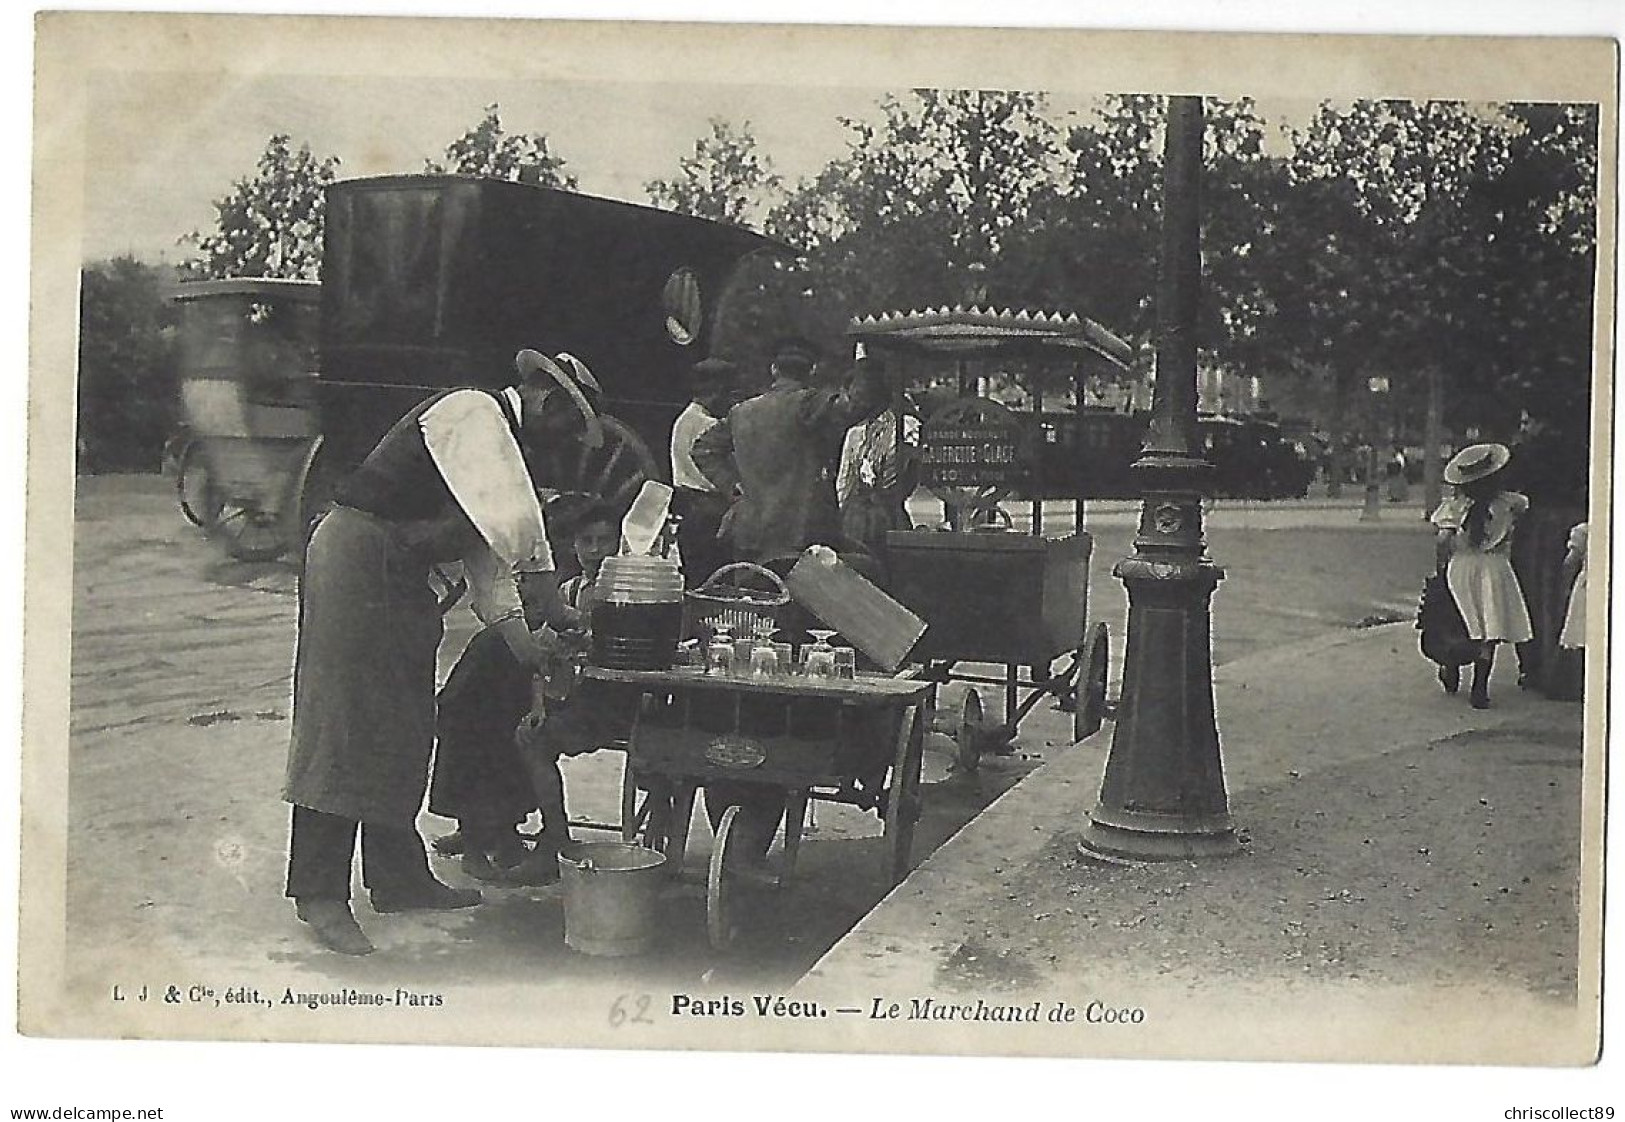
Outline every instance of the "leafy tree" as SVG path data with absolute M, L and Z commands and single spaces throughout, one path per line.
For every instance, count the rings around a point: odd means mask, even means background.
M 1456 384 L 1471 391 L 1462 404 L 1487 401 L 1502 418 L 1500 433 L 1507 433 L 1515 419 L 1525 452 L 1517 458 L 1522 487 L 1538 502 L 1580 505 L 1587 493 L 1592 382 L 1597 210 L 1598 111 L 1595 106 L 1529 104 L 1506 106 L 1506 161 L 1497 174 L 1476 183 L 1464 203 L 1464 228 L 1482 231 L 1473 271 L 1462 279 L 1474 299 L 1462 334 Z
M 910 305 L 1010 303 L 1011 279 L 1023 271 L 1011 258 L 1024 243 L 1034 204 L 1055 175 L 1060 155 L 1057 127 L 1048 119 L 1043 95 L 1009 91 L 918 89 L 881 98 L 879 122 L 842 119 L 849 133 L 847 153 L 796 186 L 768 216 L 767 232 L 801 249 L 806 256 L 775 278 L 781 304 L 798 306 L 801 322 L 827 337 L 837 336 L 851 313 Z
M 234 182 L 231 192 L 214 202 L 217 215 L 215 231 L 206 234 L 194 231 L 181 239 L 181 244 L 195 246 L 198 252 L 182 265 L 188 275 L 197 278 L 256 276 L 314 280 L 319 277 L 325 186 L 335 179 L 340 162 L 336 156 L 316 157 L 307 143 L 294 150 L 287 134 L 272 135 L 258 161 L 254 175 Z
M 84 471 L 154 471 L 159 467 L 163 444 L 176 426 L 175 310 L 166 293 L 174 278 L 166 271 L 125 256 L 84 267 L 81 274 L 79 341 L 78 428 L 79 468 Z
M 485 107 L 482 120 L 446 146 L 443 161 L 425 160 L 425 172 L 431 174 L 461 174 L 516 181 L 547 187 L 574 190 L 578 187 L 577 179 L 564 171 L 566 161 L 553 153 L 547 137 L 542 133 L 509 134 L 501 123 L 498 104 L 494 103 Z
M 761 212 L 781 188 L 782 178 L 772 171 L 772 159 L 760 153 L 748 122 L 736 129 L 723 118 L 711 118 L 709 134 L 695 141 L 693 153 L 680 159 L 678 174 L 670 179 L 655 179 L 645 183 L 645 192 L 654 204 L 679 212 L 721 222 L 744 224 Z
M 1162 154 L 1167 98 L 1153 95 L 1111 95 L 1098 101 L 1094 118 L 1073 128 L 1067 136 L 1068 164 L 1064 181 L 1042 208 L 1042 221 L 1033 222 L 1035 271 L 1028 282 L 1036 292 L 1068 292 L 1084 311 L 1135 343 L 1145 365 L 1150 363 L 1162 201 Z M 1284 178 L 1284 168 L 1265 154 L 1266 128 L 1249 99 L 1232 102 L 1204 100 L 1203 292 L 1197 336 L 1203 364 L 1256 373 L 1264 361 L 1257 343 L 1257 326 L 1267 302 L 1259 259 L 1260 241 L 1270 236 L 1269 201 Z

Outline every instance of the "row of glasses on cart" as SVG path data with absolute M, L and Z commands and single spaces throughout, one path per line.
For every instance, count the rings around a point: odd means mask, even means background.
M 808 679 L 853 680 L 856 675 L 856 656 L 852 647 L 831 643 L 837 633 L 832 630 L 808 629 L 813 641 L 796 647 L 787 642 L 774 641 L 779 629 L 772 619 L 764 617 L 755 622 L 753 637 L 735 637 L 732 624 L 720 621 L 712 623 L 710 639 L 702 645 L 699 639 L 690 640 L 679 646 L 678 665 L 702 669 L 709 675 L 767 680 L 799 677 Z

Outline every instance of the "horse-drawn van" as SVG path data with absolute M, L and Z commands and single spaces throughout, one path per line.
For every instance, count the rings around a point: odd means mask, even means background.
M 263 464 L 267 475 L 255 486 L 256 523 L 278 535 L 237 554 L 263 556 L 296 548 L 305 527 L 344 473 L 354 468 L 395 420 L 427 395 L 455 386 L 498 387 L 511 378 L 513 357 L 520 348 L 570 352 L 590 367 L 606 390 L 607 442 L 590 456 L 540 468 L 553 487 L 627 498 L 645 478 L 666 473 L 662 450 L 672 421 L 689 398 L 688 369 L 711 351 L 722 296 L 737 262 L 755 251 L 782 251 L 780 244 L 743 228 L 633 204 L 508 181 L 459 176 L 407 175 L 340 181 L 327 189 L 319 323 L 319 376 L 311 381 L 308 426 L 296 455 Z

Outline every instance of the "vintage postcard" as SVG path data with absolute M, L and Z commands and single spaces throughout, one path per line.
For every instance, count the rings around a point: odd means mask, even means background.
M 52 12 L 37 18 L 18 1025 L 38 1037 L 1577 1066 L 1600 1055 L 1618 48 L 1608 39 L 1430 38 Z

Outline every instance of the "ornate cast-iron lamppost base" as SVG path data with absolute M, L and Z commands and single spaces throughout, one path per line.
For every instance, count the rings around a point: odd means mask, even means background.
M 1171 491 L 1147 492 L 1134 555 L 1121 561 L 1113 571 L 1127 587 L 1130 606 L 1124 684 L 1098 806 L 1091 812 L 1079 848 L 1087 856 L 1142 862 L 1217 857 L 1239 853 L 1240 846 L 1229 814 L 1214 709 L 1211 673 L 1210 599 L 1224 572 L 1205 557 L 1201 542 L 1200 494 Z M 1190 469 L 1191 465 L 1142 460 L 1141 469 Z

